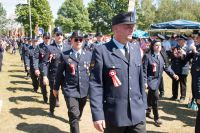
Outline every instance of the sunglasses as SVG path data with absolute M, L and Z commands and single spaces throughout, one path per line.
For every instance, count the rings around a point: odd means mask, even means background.
M 75 38 L 74 41 L 77 42 L 79 41 L 80 42 L 84 41 L 83 40 L 83 38 Z
M 46 37 L 43 39 L 50 39 L 50 37 Z
M 63 36 L 63 34 L 61 33 L 56 33 L 56 36 Z

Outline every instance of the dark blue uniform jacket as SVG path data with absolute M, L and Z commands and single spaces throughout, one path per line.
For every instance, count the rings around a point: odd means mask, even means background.
M 56 78 L 55 87 L 54 89 L 58 90 L 61 83 L 59 82 L 63 81 L 63 92 L 65 96 L 69 97 L 82 98 L 87 96 L 88 95 L 89 83 L 89 76 L 90 72 L 89 70 L 92 54 L 91 52 L 87 51 L 82 51 L 80 58 L 80 60 L 77 59 L 72 49 L 62 53 L 60 63 L 58 67 L 57 75 Z M 63 78 L 62 75 L 64 71 L 64 80 L 61 78 Z
M 128 126 L 137 124 L 143 121 L 145 122 L 146 96 L 144 88 L 143 75 L 142 63 L 140 50 L 138 45 L 130 44 L 129 43 L 130 61 L 128 61 L 112 40 L 105 44 L 99 46 L 95 48 L 92 59 L 91 64 L 90 87 L 89 91 L 93 121 L 101 120 L 105 120 L 110 123 L 117 126 Z M 115 71 L 117 76 L 121 83 L 121 85 L 117 87 L 114 86 L 113 81 L 110 75 L 110 71 Z

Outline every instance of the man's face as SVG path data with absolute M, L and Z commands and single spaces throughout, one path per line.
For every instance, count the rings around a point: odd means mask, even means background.
M 178 44 L 181 48 L 182 47 L 186 44 L 186 41 L 183 39 L 179 39 L 181 40 L 178 40 Z
M 98 42 L 101 42 L 102 40 L 102 36 L 98 36 L 96 37 Z
M 158 52 L 160 52 L 162 47 L 161 46 L 161 42 L 156 42 L 153 47 L 154 52 L 160 53 Z
M 56 43 L 62 43 L 63 39 L 63 34 L 61 33 L 56 33 L 55 35 L 55 39 Z
M 37 46 L 39 43 L 39 41 L 37 40 L 33 40 L 32 44 L 35 46 Z
M 30 39 L 28 42 L 29 45 L 32 45 L 32 41 Z
M 200 43 L 200 36 L 197 37 L 197 42 Z
M 73 38 L 72 38 L 71 42 L 74 49 L 77 50 L 81 49 L 82 48 L 83 38 L 77 37 Z
M 116 37 L 119 38 L 120 38 L 125 41 L 130 41 L 132 39 L 132 35 L 134 30 L 135 25 L 133 24 L 117 24 L 119 25 L 115 25 L 113 29 L 113 31 Z
M 44 36 L 43 39 L 44 43 L 48 45 L 49 45 L 50 41 L 50 37 L 48 36 Z

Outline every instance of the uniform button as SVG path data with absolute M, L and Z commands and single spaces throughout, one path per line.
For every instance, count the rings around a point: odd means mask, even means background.
M 80 66 L 77 67 L 80 68 Z
M 131 79 L 131 76 L 129 76 L 129 79 Z
M 81 79 L 81 77 L 78 78 Z
M 81 84 L 80 82 L 79 84 Z
M 130 100 L 131 102 L 131 97 Z
M 131 87 L 130 90 L 132 89 Z

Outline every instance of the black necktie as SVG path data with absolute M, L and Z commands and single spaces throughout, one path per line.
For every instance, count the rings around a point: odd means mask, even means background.
M 62 50 L 62 45 L 58 45 L 58 48 L 61 52 Z
M 126 57 L 128 61 L 129 59 L 129 54 L 127 46 L 124 46 L 125 53 L 125 57 Z
M 77 53 L 77 59 L 80 60 L 80 53 Z

